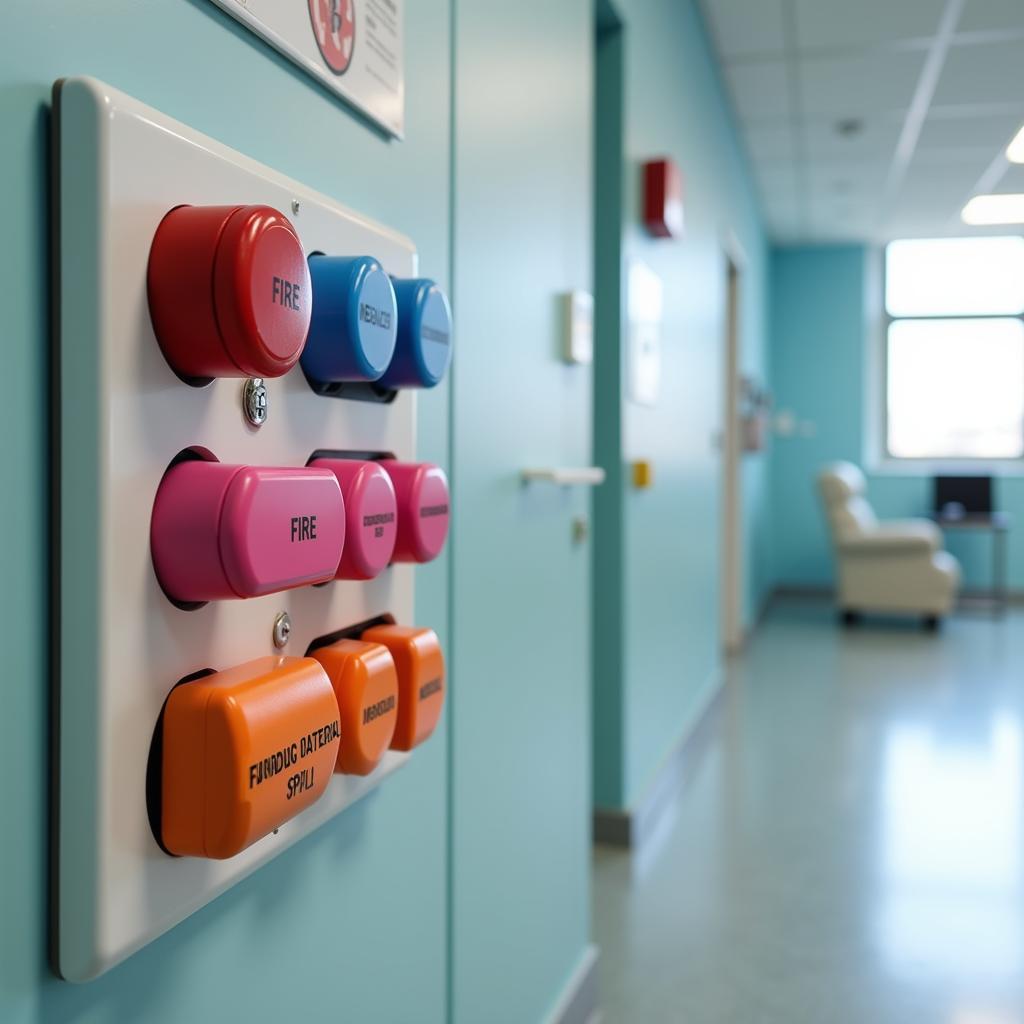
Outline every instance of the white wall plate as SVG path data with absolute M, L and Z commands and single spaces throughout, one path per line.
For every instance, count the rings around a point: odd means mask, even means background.
M 592 293 L 577 289 L 563 295 L 562 300 L 564 309 L 563 314 L 564 358 L 567 363 L 587 365 L 593 363 L 593 345 L 594 329 L 593 320 L 594 302 Z
M 415 457 L 415 398 L 406 390 L 388 405 L 314 396 L 299 367 L 269 382 L 269 420 L 257 431 L 242 418 L 241 380 L 218 380 L 204 388 L 188 387 L 167 366 L 152 331 L 146 298 L 146 268 L 151 239 L 165 212 L 179 204 L 268 203 L 291 218 L 307 252 L 376 256 L 391 274 L 410 277 L 417 269 L 412 242 L 93 79 L 68 79 L 55 87 L 55 190 L 58 242 L 55 252 L 57 392 L 54 397 L 57 591 L 54 603 L 54 746 L 59 759 L 54 778 L 54 967 L 63 978 L 79 981 L 96 976 L 165 931 L 375 787 L 409 757 L 391 751 L 369 777 L 335 776 L 321 800 L 272 834 L 225 862 L 170 857 L 154 841 L 146 811 L 146 769 L 154 727 L 168 692 L 183 677 L 202 668 L 222 669 L 274 652 L 271 624 L 279 611 L 288 610 L 294 629 L 285 653 L 301 655 L 314 638 L 387 612 L 409 624 L 414 608 L 412 566 L 393 566 L 371 583 L 339 582 L 254 599 L 213 602 L 195 611 L 178 610 L 162 593 L 151 566 L 148 521 L 159 480 L 174 455 L 191 445 L 205 446 L 224 462 L 302 466 L 317 448 L 390 453 L 407 460 Z

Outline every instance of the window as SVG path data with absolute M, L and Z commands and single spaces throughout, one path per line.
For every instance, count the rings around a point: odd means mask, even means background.
M 898 240 L 887 245 L 885 272 L 886 345 L 885 436 L 888 456 L 895 458 L 944 460 L 1024 458 L 1024 237 L 986 237 Z

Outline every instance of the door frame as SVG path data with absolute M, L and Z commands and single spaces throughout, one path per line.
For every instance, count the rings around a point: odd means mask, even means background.
M 720 566 L 720 641 L 726 656 L 742 650 L 746 637 L 744 598 L 746 574 L 746 554 L 742 525 L 742 434 L 740 418 L 740 390 L 742 378 L 742 344 L 741 315 L 743 284 L 747 262 L 745 250 L 732 230 L 727 230 L 722 237 L 722 265 L 724 274 L 723 337 L 722 492 Z

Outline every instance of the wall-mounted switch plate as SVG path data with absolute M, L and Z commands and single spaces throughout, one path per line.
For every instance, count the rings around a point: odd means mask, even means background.
M 303 655 L 314 638 L 390 613 L 399 623 L 413 621 L 413 566 L 394 564 L 370 582 L 340 581 L 242 600 L 215 601 L 190 611 L 171 603 L 157 583 L 150 552 L 150 517 L 157 488 L 170 462 L 190 445 L 204 448 L 226 463 L 302 467 L 318 449 L 386 453 L 403 460 L 415 459 L 415 396 L 406 390 L 387 403 L 324 398 L 314 394 L 298 366 L 264 383 L 266 420 L 256 429 L 244 410 L 242 380 L 217 378 L 203 388 L 187 385 L 169 367 L 154 336 L 147 300 L 147 263 L 152 239 L 164 215 L 177 205 L 264 204 L 284 213 L 296 227 L 304 252 L 374 256 L 391 275 L 413 277 L 417 258 L 411 241 L 93 79 L 67 79 L 55 87 L 55 303 L 57 371 L 54 480 L 59 573 L 54 606 L 55 694 L 54 967 L 63 978 L 82 982 L 107 970 L 373 789 L 410 756 L 390 750 L 370 776 L 334 775 L 321 799 L 276 830 L 226 861 L 167 855 L 153 836 L 147 808 L 147 768 L 155 726 L 169 692 L 183 678 L 204 669 L 223 670 L 269 654 Z
M 574 290 L 562 296 L 564 311 L 564 358 L 566 362 L 577 364 L 589 364 L 593 362 L 594 314 L 594 302 L 592 293 L 581 290 Z

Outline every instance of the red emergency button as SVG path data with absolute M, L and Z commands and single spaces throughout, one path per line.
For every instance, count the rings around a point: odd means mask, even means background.
M 169 211 L 157 229 L 150 251 L 147 280 L 150 313 L 157 339 L 168 362 L 180 376 L 194 381 L 218 377 L 278 377 L 298 362 L 308 332 L 312 306 L 309 272 L 302 246 L 294 227 L 282 213 L 266 205 L 235 206 L 181 206 Z
M 345 504 L 336 478 L 329 470 L 310 468 L 270 468 L 194 460 L 178 463 L 165 474 L 155 500 L 151 524 L 151 545 L 154 568 L 164 590 L 174 601 L 189 603 L 229 598 L 249 598 L 334 578 L 345 541 Z

